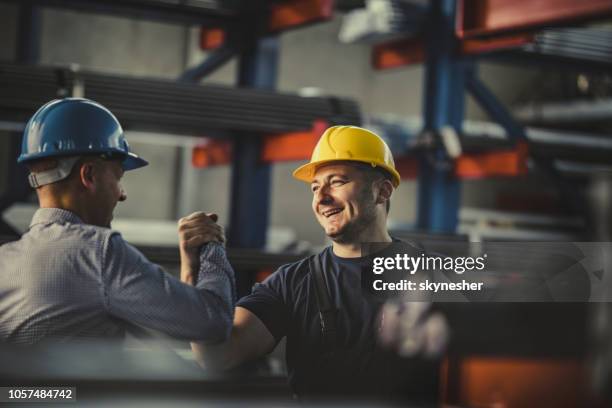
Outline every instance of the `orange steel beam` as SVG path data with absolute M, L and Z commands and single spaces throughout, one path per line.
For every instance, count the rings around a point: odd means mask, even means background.
M 462 179 L 478 179 L 492 177 L 514 177 L 528 174 L 527 162 L 528 154 L 528 146 L 526 142 L 519 142 L 515 148 L 511 150 L 500 150 L 487 152 L 463 154 L 455 160 L 455 166 L 454 173 L 457 178 Z M 396 161 L 396 167 L 402 179 L 415 179 L 418 175 L 418 159 L 414 156 L 399 157 Z
M 466 39 L 461 42 L 461 47 L 460 51 L 462 55 L 471 55 L 497 51 L 507 49 L 517 48 L 530 43 L 534 41 L 534 35 L 530 33 L 522 33 L 522 34 L 500 37 L 480 39 Z
M 443 383 L 451 383 L 456 389 L 457 395 L 449 395 L 445 388 L 443 397 L 444 403 L 463 406 L 478 407 L 535 408 L 544 407 L 551 408 L 594 407 L 589 394 L 585 363 L 575 359 L 540 359 L 485 357 L 474 356 L 451 360 L 445 364 L 455 364 L 452 370 L 447 369 L 443 374 L 449 377 L 443 379 Z
M 261 161 L 269 163 L 284 161 L 289 161 L 306 160 L 310 159 L 312 152 L 320 136 L 329 125 L 327 121 L 323 120 L 316 120 L 313 124 L 312 129 L 300 132 L 294 132 L 264 136 L 262 146 Z M 193 148 L 192 153 L 192 166 L 199 168 L 204 168 L 213 166 L 229 164 L 232 159 L 232 143 L 226 140 L 208 139 L 205 142 Z
M 324 21 L 332 18 L 333 12 L 334 0 L 292 0 L 280 3 L 276 3 L 271 6 L 268 28 L 268 33 L 275 33 L 317 22 Z M 217 48 L 222 45 L 225 39 L 225 33 L 222 29 L 202 27 L 200 37 L 200 48 L 203 50 L 209 50 Z
M 226 140 L 208 139 L 203 143 L 192 148 L 192 165 L 197 168 L 204 168 L 218 165 L 222 165 L 230 163 L 232 158 L 232 143 Z
M 425 58 L 424 44 L 420 38 L 408 38 L 375 45 L 372 52 L 372 66 L 379 70 L 396 68 L 402 66 L 422 63 Z M 519 47 L 533 41 L 533 34 L 529 33 L 523 33 L 507 36 L 481 39 L 477 38 L 473 39 L 466 39 L 459 42 L 459 46 L 457 51 L 458 55 L 472 55 Z
M 496 151 L 461 155 L 455 162 L 455 174 L 458 178 L 465 179 L 477 179 L 491 177 L 509 177 L 525 175 L 528 173 L 527 163 L 528 153 L 528 145 L 524 142 L 518 142 L 516 148 L 512 150 L 502 151 Z
M 320 135 L 321 134 L 315 134 L 311 131 L 306 131 L 302 132 L 295 132 L 284 134 L 266 136 L 264 139 L 261 160 L 269 163 L 279 161 L 304 160 L 309 159 Z
M 372 52 L 372 66 L 378 70 L 394 68 L 406 65 L 417 64 L 422 63 L 425 58 L 425 54 L 423 42 L 420 38 L 408 38 L 375 45 Z
M 458 5 L 456 31 L 459 38 L 471 38 L 479 36 L 488 36 L 511 32 L 531 30 L 536 30 L 546 27 L 579 23 L 591 20 L 600 20 L 606 17 L 612 16 L 612 0 L 460 0 Z
M 272 5 L 270 18 L 268 26 L 268 30 L 273 33 L 315 22 L 326 20 L 331 18 L 333 14 L 333 0 L 294 0 Z
M 225 40 L 225 33 L 223 29 L 217 28 L 210 28 L 202 27 L 200 33 L 200 48 L 203 50 L 211 50 L 217 48 L 221 46 Z
M 514 149 L 478 153 L 464 154 L 455 160 L 455 176 L 461 179 L 477 179 L 491 177 L 511 177 L 524 175 L 528 173 L 527 163 L 528 153 L 528 146 L 526 142 L 519 142 Z M 270 163 L 286 161 L 309 160 L 320 136 L 329 125 L 326 121 L 321 120 L 314 123 L 311 130 L 264 136 L 261 157 L 262 162 Z M 224 140 L 209 139 L 204 143 L 193 148 L 192 155 L 192 163 L 194 167 L 201 168 L 229 164 L 232 159 L 232 147 L 231 142 Z M 398 157 L 395 166 L 403 179 L 415 179 L 418 175 L 418 159 L 413 156 Z
M 300 160 L 307 160 L 311 158 L 312 152 L 321 135 L 329 125 L 326 121 L 322 120 L 315 121 L 311 130 L 306 131 L 272 135 L 264 137 L 261 160 L 265 162 L 287 161 Z

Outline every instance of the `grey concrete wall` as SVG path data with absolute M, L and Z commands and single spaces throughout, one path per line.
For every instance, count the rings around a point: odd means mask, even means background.
M 153 76 L 173 78 L 181 73 L 187 57 L 185 42 L 188 30 L 182 26 L 103 15 L 99 15 L 55 9 L 45 9 L 43 13 L 40 63 L 77 63 L 86 68 L 106 72 L 143 76 Z

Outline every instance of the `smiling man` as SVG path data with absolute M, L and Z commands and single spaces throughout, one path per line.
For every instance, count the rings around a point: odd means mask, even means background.
M 146 166 L 147 162 L 130 151 L 120 124 L 110 111 L 94 101 L 77 98 L 50 101 L 36 112 L 26 126 L 19 162 L 25 164 L 31 172 L 29 182 L 36 191 L 40 206 L 34 215 L 29 229 L 19 240 L 0 246 L 0 341 L 21 344 L 32 344 L 50 340 L 63 342 L 86 338 L 121 339 L 127 330 L 137 324 L 181 339 L 219 341 L 226 339 L 232 324 L 234 288 L 232 269 L 225 256 L 223 230 L 215 223 L 216 217 L 197 212 L 179 221 L 179 236 L 182 274 L 186 281 L 203 266 L 207 274 L 200 273 L 194 287 L 183 283 L 146 259 L 138 250 L 123 240 L 120 234 L 110 228 L 115 206 L 128 198 L 120 183 L 124 172 Z
M 312 211 L 332 243 L 320 253 L 292 264 L 284 265 L 262 283 L 255 286 L 252 293 L 238 301 L 232 332 L 228 341 L 219 345 L 191 343 L 199 363 L 210 369 L 227 369 L 270 352 L 286 336 L 286 357 L 290 384 L 294 392 L 303 399 L 332 396 L 350 399 L 368 397 L 388 399 L 399 396 L 435 393 L 435 366 L 412 360 L 409 365 L 393 353 L 378 346 L 378 334 L 382 329 L 379 317 L 383 301 L 362 288 L 362 271 L 370 265 L 368 258 L 361 255 L 361 244 L 369 242 L 392 242 L 386 226 L 391 195 L 400 182 L 389 148 L 379 136 L 365 129 L 351 126 L 334 126 L 323 134 L 313 152 L 311 161 L 294 172 L 294 177 L 309 184 L 312 191 Z

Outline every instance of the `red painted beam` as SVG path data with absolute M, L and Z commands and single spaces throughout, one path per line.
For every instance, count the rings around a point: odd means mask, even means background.
M 461 55 L 472 55 L 510 49 L 517 48 L 530 43 L 534 40 L 534 34 L 517 34 L 517 35 L 480 39 L 466 39 L 461 42 Z
M 408 39 L 401 39 L 375 45 L 372 52 L 372 67 L 378 70 L 390 69 L 408 65 L 419 64 L 423 62 L 425 58 L 425 48 L 421 38 L 410 38 Z M 473 55 L 520 47 L 533 41 L 533 34 L 529 33 L 521 33 L 502 37 L 466 39 L 460 42 L 457 53 L 461 55 Z
M 326 121 L 322 120 L 315 121 L 311 130 L 272 135 L 264 137 L 261 160 L 269 163 L 281 161 L 309 160 L 316 145 L 321 135 L 329 125 Z
M 463 154 L 455 160 L 454 175 L 460 179 L 479 179 L 493 177 L 516 177 L 528 174 L 527 162 L 528 156 L 528 145 L 524 142 L 519 142 L 515 148 L 510 150 L 499 150 L 487 152 Z M 416 179 L 418 176 L 418 158 L 414 156 L 405 156 L 397 158 L 396 163 L 396 168 L 400 174 L 402 179 Z
M 515 149 L 461 155 L 455 162 L 455 175 L 461 179 L 478 179 L 492 177 L 514 177 L 528 174 L 527 162 L 528 154 L 528 145 L 524 142 L 519 142 Z
M 203 50 L 210 50 L 215 49 L 221 46 L 225 40 L 225 33 L 223 29 L 215 28 L 210 28 L 202 27 L 200 33 L 200 48 Z
M 329 125 L 327 121 L 323 120 L 316 120 L 313 124 L 312 129 L 299 132 L 294 132 L 264 136 L 261 157 L 261 162 L 271 163 L 285 161 L 310 160 L 312 152 L 321 135 Z M 224 140 L 207 139 L 205 142 L 195 147 L 192 151 L 192 166 L 199 168 L 203 168 L 220 165 L 225 165 L 230 163 L 232 159 L 232 146 L 231 142 Z
M 270 22 L 269 20 L 268 30 L 273 33 L 297 27 L 316 22 L 327 20 L 331 18 L 333 14 L 333 0 L 292 0 L 286 2 L 273 4 L 271 9 Z
M 334 0 L 291 0 L 280 3 L 276 3 L 271 6 L 268 28 L 268 33 L 275 33 L 317 22 L 328 20 L 333 18 Z M 201 28 L 200 43 L 201 50 L 209 50 L 217 48 L 222 45 L 225 40 L 225 33 L 222 29 L 205 27 Z
M 372 54 L 372 66 L 377 70 L 397 68 L 402 66 L 422 63 L 425 58 L 425 54 L 423 42 L 420 38 L 410 38 L 408 39 L 395 40 L 387 43 L 378 44 L 374 46 Z
M 231 142 L 225 140 L 207 139 L 205 142 L 197 146 L 192 149 L 192 165 L 197 168 L 204 168 L 219 165 L 224 165 L 230 163 L 232 158 L 232 146 Z
M 460 0 L 458 4 L 456 33 L 459 38 L 470 38 L 503 34 L 509 32 L 538 30 L 547 27 L 580 23 L 591 20 L 601 20 L 612 15 L 612 0 Z
M 448 377 L 442 382 L 450 385 L 457 390 L 457 395 L 442 394 L 442 405 L 478 407 L 533 408 L 603 407 L 605 405 L 595 403 L 590 394 L 586 363 L 576 358 L 515 358 L 471 356 L 457 359 L 451 364 L 456 365 L 447 371 Z
M 390 69 L 408 65 L 419 64 L 423 62 L 425 58 L 424 44 L 420 38 L 411 38 L 407 39 L 395 40 L 391 42 L 378 44 L 374 46 L 372 54 L 372 67 L 378 70 Z M 468 39 L 461 41 L 458 54 L 465 55 L 472 55 L 516 48 L 529 43 L 533 41 L 533 34 L 527 34 L 524 33 L 515 35 L 482 39 Z
M 455 162 L 454 175 L 461 179 L 476 179 L 492 177 L 513 177 L 527 174 L 528 144 L 520 141 L 514 149 L 461 155 Z M 309 160 L 313 150 L 321 135 L 329 124 L 325 121 L 315 121 L 312 130 L 264 136 L 261 157 L 262 162 L 271 163 L 283 161 Z M 209 139 L 204 143 L 195 147 L 192 152 L 192 163 L 194 167 L 201 168 L 229 164 L 232 159 L 232 145 L 230 141 Z M 418 177 L 418 159 L 414 156 L 405 156 L 397 158 L 395 166 L 403 179 L 414 179 Z

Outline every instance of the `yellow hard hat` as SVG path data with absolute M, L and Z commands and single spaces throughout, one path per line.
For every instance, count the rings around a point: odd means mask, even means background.
M 310 162 L 296 169 L 292 174 L 296 179 L 311 183 L 316 171 L 321 165 L 337 161 L 355 161 L 369 164 L 373 167 L 379 167 L 390 173 L 394 187 L 398 186 L 400 182 L 400 176 L 396 169 L 390 149 L 381 137 L 370 131 L 359 127 L 351 126 L 335 126 L 327 129 L 322 135 L 313 151 Z

